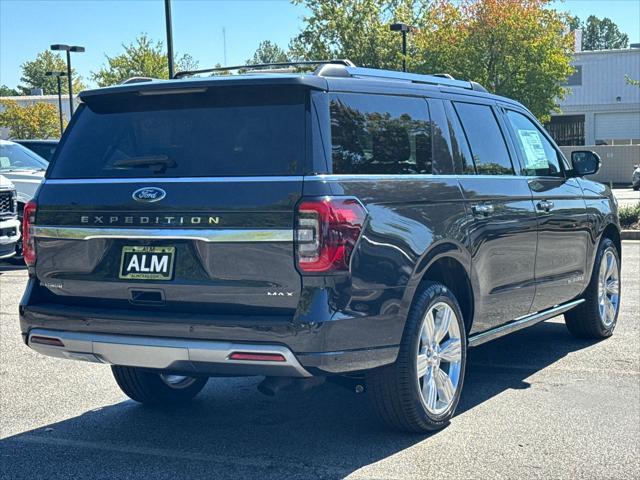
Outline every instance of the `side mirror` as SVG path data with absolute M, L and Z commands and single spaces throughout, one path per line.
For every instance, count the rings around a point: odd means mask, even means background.
M 601 164 L 601 160 L 598 154 L 592 151 L 572 151 L 571 158 L 574 176 L 583 176 L 595 174 L 599 171 Z

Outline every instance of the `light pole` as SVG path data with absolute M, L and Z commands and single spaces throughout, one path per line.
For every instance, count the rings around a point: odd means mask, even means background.
M 407 33 L 412 33 L 416 31 L 416 27 L 411 26 L 403 23 L 395 23 L 390 25 L 390 31 L 400 31 L 402 34 L 402 55 L 403 53 L 402 68 L 403 72 L 406 72 L 406 37 Z
M 62 110 L 61 91 L 61 77 L 66 76 L 66 72 L 52 71 L 45 72 L 45 76 L 51 76 L 56 77 L 57 81 L 58 100 L 59 108 L 60 135 L 62 136 L 64 128 L 63 125 L 63 114 Z
M 168 66 L 169 72 L 169 79 L 172 79 L 174 75 L 174 63 L 173 44 L 172 29 L 171 6 L 171 0 L 165 0 L 165 19 L 166 25 L 167 47 Z
M 71 69 L 71 58 L 70 53 L 73 52 L 81 53 L 85 51 L 85 48 L 81 46 L 71 46 L 63 44 L 55 44 L 50 46 L 51 51 L 66 51 L 67 76 L 68 78 L 69 101 L 70 105 L 70 116 L 72 116 L 74 111 L 73 98 L 73 93 Z

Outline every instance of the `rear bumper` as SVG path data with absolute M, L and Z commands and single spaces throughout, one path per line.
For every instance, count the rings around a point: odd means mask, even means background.
M 389 329 L 389 323 L 396 324 L 399 320 L 374 317 L 360 317 L 313 323 L 295 323 L 291 318 L 237 317 L 214 318 L 193 314 L 163 314 L 159 312 L 92 309 L 50 304 L 29 305 L 24 303 L 20 307 L 20 323 L 24 340 L 32 348 L 44 354 L 59 357 L 103 362 L 119 365 L 178 370 L 185 366 L 204 374 L 245 375 L 304 376 L 303 371 L 313 375 L 338 374 L 372 369 L 395 362 L 399 347 Z M 221 349 L 226 352 L 244 346 L 285 352 L 292 357 L 291 365 L 296 368 L 283 368 L 262 363 L 242 368 L 226 361 Z M 34 344 L 28 339 L 42 330 L 48 331 L 50 335 L 60 339 L 67 348 L 63 349 Z M 136 363 L 157 345 L 163 346 L 161 361 L 143 365 Z M 219 352 L 200 363 L 190 357 L 191 345 L 206 347 L 206 352 Z M 105 343 L 126 345 L 109 352 L 105 352 Z M 180 355 L 169 363 L 165 358 L 166 352 Z M 131 353 L 131 359 L 124 358 L 119 354 L 123 349 Z M 166 348 L 180 348 L 181 352 L 169 352 Z M 118 340 L 105 342 L 104 336 Z M 87 358 L 73 353 L 90 354 Z M 28 286 L 25 298 L 30 297 Z M 85 343 L 74 343 L 76 338 Z M 68 345 L 61 336 L 68 338 Z M 188 363 L 179 363 L 186 358 Z
M 31 329 L 27 339 L 28 346 L 42 354 L 55 357 L 93 362 L 152 369 L 166 370 L 197 374 L 260 375 L 296 377 L 308 377 L 312 375 L 305 370 L 289 349 L 280 345 L 241 344 L 240 343 L 116 335 L 71 332 L 40 329 Z M 270 360 L 236 360 L 231 357 L 233 353 L 261 355 Z

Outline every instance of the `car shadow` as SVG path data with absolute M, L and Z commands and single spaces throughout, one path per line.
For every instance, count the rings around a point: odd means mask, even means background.
M 221 378 L 211 380 L 204 391 L 188 406 L 154 409 L 126 401 L 87 412 L 82 415 L 9 437 L 0 442 L 0 453 L 11 459 L 10 478 L 50 478 L 61 475 L 83 478 L 123 478 L 131 475 L 136 478 L 214 478 L 239 477 L 246 474 L 258 478 L 339 478 L 424 441 L 429 442 L 439 434 L 425 435 L 401 433 L 389 430 L 377 420 L 365 394 L 357 395 L 338 386 L 327 383 L 310 391 L 287 392 L 273 398 L 263 396 L 255 389 L 259 378 Z M 528 388 L 527 378 L 571 353 L 589 346 L 594 342 L 579 341 L 570 337 L 563 323 L 542 323 L 531 328 L 470 350 L 466 380 L 457 415 L 468 411 L 506 390 Z M 57 392 L 72 401 L 73 392 Z M 47 463 L 48 475 L 43 475 L 42 464 Z
M 13 263 L 10 261 L 3 260 L 5 261 L 0 261 L 0 276 L 1 274 L 9 272 L 26 270 L 26 266 L 23 262 L 17 263 Z

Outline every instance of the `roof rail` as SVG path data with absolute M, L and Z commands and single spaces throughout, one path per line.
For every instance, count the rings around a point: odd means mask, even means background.
M 455 79 L 447 74 L 438 74 L 434 75 L 418 74 L 378 69 L 347 66 L 343 68 L 346 75 L 342 74 L 335 76 L 347 76 L 359 78 L 374 78 L 388 80 L 405 81 L 415 83 L 438 85 L 442 86 L 462 88 L 472 90 L 487 92 L 486 89 L 476 82 Z
M 349 59 L 334 59 L 332 60 L 308 61 L 280 62 L 232 66 L 218 67 L 198 70 L 186 71 L 181 71 L 174 74 L 173 78 L 178 79 L 189 76 L 206 73 L 223 72 L 233 70 L 257 70 L 276 67 L 285 67 L 321 65 L 325 65 L 329 64 L 340 65 L 347 67 L 356 67 Z
M 154 78 L 148 77 L 137 76 L 135 77 L 131 77 L 120 82 L 117 84 L 122 85 L 136 83 L 149 82 L 155 80 Z

